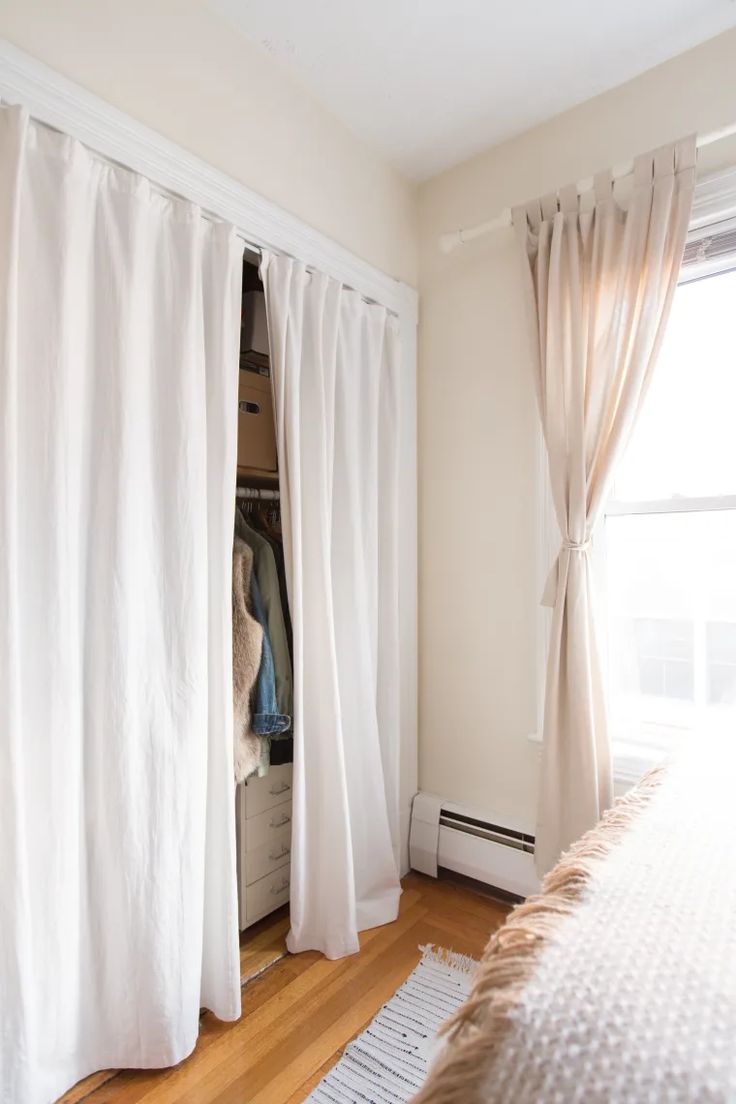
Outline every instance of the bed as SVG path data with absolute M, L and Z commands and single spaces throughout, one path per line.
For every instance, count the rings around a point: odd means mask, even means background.
M 675 762 L 649 775 L 564 856 L 547 878 L 541 894 L 520 905 L 488 943 L 469 998 L 444 1029 L 443 1045 L 414 1104 L 682 1104 L 736 1102 L 736 761 L 736 735 L 724 744 L 700 743 Z

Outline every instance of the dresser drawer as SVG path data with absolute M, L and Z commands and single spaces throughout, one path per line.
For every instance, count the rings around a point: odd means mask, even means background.
M 272 837 L 269 841 L 255 848 L 246 850 L 244 858 L 245 872 L 245 880 L 247 886 L 283 867 L 289 868 L 291 848 L 291 825 L 289 824 L 277 830 L 273 830 Z
M 256 850 L 265 845 L 272 845 L 286 833 L 291 834 L 291 803 L 287 802 L 256 816 L 241 820 L 240 832 L 241 844 L 244 853 Z
M 289 900 L 290 882 L 289 868 L 287 864 L 273 873 L 247 886 L 245 897 L 245 927 L 249 926 L 268 914 Z
M 289 763 L 270 767 L 268 772 L 264 777 L 249 779 L 245 786 L 245 814 L 247 818 L 255 817 L 267 810 L 286 802 L 290 802 L 292 795 L 292 773 L 293 765 Z

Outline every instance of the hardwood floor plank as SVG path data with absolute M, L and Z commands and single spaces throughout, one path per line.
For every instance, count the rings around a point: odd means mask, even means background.
M 204 1069 L 206 1051 L 223 1035 L 229 1035 L 236 1025 L 218 1020 L 207 1012 L 202 1018 L 200 1035 L 195 1055 L 175 1067 L 160 1071 L 125 1070 L 119 1073 L 110 1089 L 111 1095 L 95 1094 L 92 1104 L 139 1104 L 143 1101 L 152 1099 L 158 1102 L 164 1099 L 164 1083 L 175 1086 L 189 1064 L 195 1062 Z M 271 969 L 248 985 L 248 999 L 243 1001 L 244 1013 L 238 1025 L 292 982 L 315 962 L 322 959 L 316 952 L 292 957 L 279 964 L 279 970 Z M 181 1098 L 181 1089 L 177 1087 L 174 1099 Z M 216 1065 L 221 1058 L 214 1058 L 211 1064 Z M 187 1082 L 185 1077 L 182 1083 L 186 1086 Z
M 345 1045 L 356 1033 L 365 1028 L 382 1004 L 389 999 L 419 961 L 420 954 L 417 948 L 418 929 L 415 925 L 375 963 L 381 970 L 373 985 L 366 989 L 365 978 L 359 974 L 348 981 L 338 993 L 333 994 L 310 1021 L 315 1030 L 306 1040 L 304 1030 L 296 1030 L 278 1037 L 261 1060 L 254 1063 L 229 1091 L 216 1098 L 216 1104 L 235 1104 L 243 1099 L 247 1089 L 249 1104 L 275 1104 L 287 1098 L 337 1050 Z
M 221 1023 L 208 1013 L 203 1015 L 199 1040 L 193 1054 L 176 1068 L 153 1071 L 124 1071 L 82 1096 L 63 1098 L 69 1104 L 163 1104 L 300 1104 L 333 1064 L 349 1041 L 357 1035 L 403 982 L 420 958 L 419 944 L 436 943 L 479 958 L 492 930 L 502 923 L 507 911 L 503 904 L 458 885 L 411 874 L 404 881 L 398 921 L 360 934 L 360 954 L 332 962 L 315 952 L 283 957 L 243 988 L 243 1014 L 237 1023 Z M 281 955 L 289 920 L 284 912 L 259 925 L 243 941 L 240 959 L 247 976 L 258 972 L 271 954 Z M 82 1092 L 84 1082 L 71 1091 Z
M 117 1071 L 113 1070 L 104 1070 L 95 1073 L 78 1083 L 58 1100 L 57 1104 L 78 1104 L 98 1088 L 114 1077 Z
M 342 1050 L 338 1050 L 314 1073 L 304 1082 L 301 1084 L 284 1104 L 301 1104 L 322 1079 L 339 1060 L 342 1054 Z
M 310 965 L 270 1000 L 254 1009 L 249 1003 L 266 975 L 245 988 L 243 1005 L 244 1016 L 198 1063 L 184 1063 L 166 1086 L 154 1097 L 156 1104 L 208 1104 L 225 1093 L 230 1085 L 249 1070 L 292 1028 L 303 1036 L 305 1023 L 310 1023 L 310 1031 L 328 995 L 341 990 L 360 962 L 361 971 L 370 972 L 375 959 L 427 913 L 420 903 L 405 910 L 396 923 L 364 933 L 364 946 L 360 955 L 333 961 L 319 956 L 316 961 L 310 951 Z M 271 972 L 278 970 L 282 964 L 278 964 Z M 301 956 L 293 956 L 297 963 Z
M 242 945 L 240 954 L 241 970 L 241 979 L 245 981 L 261 972 L 261 970 L 286 954 L 285 938 L 289 928 L 288 919 L 278 924 L 273 932 L 265 932 L 260 938 L 259 943 Z

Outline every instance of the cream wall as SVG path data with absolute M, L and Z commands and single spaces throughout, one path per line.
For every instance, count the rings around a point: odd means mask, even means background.
M 415 188 L 296 85 L 270 57 L 234 31 L 200 0 L 0 0 L 0 34 L 22 49 L 306 221 L 384 271 L 413 285 L 416 281 Z
M 502 231 L 444 258 L 436 245 L 439 233 L 487 220 L 506 206 L 529 199 L 686 133 L 705 132 L 736 122 L 736 32 L 729 32 L 424 184 L 419 193 L 420 273 L 420 786 L 499 817 L 534 825 L 538 747 L 527 738 L 537 727 L 536 649 L 540 584 L 537 560 L 538 530 L 537 425 L 528 359 L 518 267 L 512 231 Z M 734 143 L 701 151 L 700 172 L 736 163 Z

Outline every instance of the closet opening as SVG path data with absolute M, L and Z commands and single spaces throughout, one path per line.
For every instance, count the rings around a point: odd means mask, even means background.
M 255 254 L 246 253 L 243 266 L 238 412 L 237 474 L 233 558 L 233 669 L 238 903 L 241 938 L 241 976 L 252 976 L 282 954 L 282 946 L 256 950 L 254 934 L 281 918 L 270 915 L 280 909 L 287 915 L 290 891 L 293 737 L 293 645 L 286 582 L 281 524 L 279 478 L 265 295 Z

